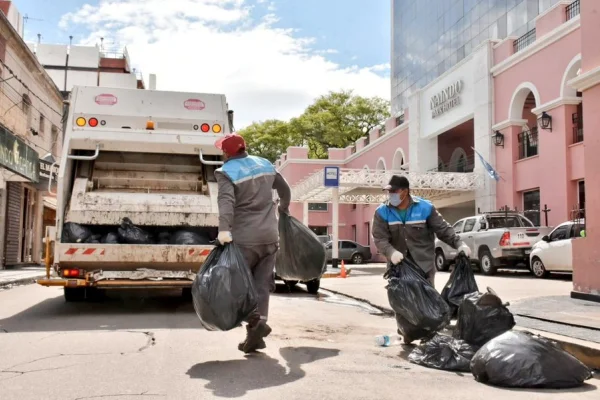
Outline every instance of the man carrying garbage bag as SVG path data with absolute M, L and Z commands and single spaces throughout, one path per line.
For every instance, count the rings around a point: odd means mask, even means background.
M 272 190 L 277 190 L 280 199 L 279 212 L 288 214 L 291 197 L 291 191 L 289 185 L 268 160 L 247 154 L 245 140 L 235 133 L 227 135 L 215 143 L 216 147 L 224 152 L 225 164 L 214 172 L 218 185 L 219 228 L 218 240 L 222 245 L 234 241 L 241 251 L 251 272 L 258 297 L 258 309 L 248 317 L 246 338 L 237 348 L 247 354 L 267 347 L 263 339 L 270 334 L 271 329 L 267 323 L 270 293 L 274 288 L 273 270 L 278 249 L 279 235 Z
M 410 194 L 410 185 L 407 177 L 394 175 L 384 189 L 388 194 L 388 201 L 380 205 L 375 212 L 372 224 L 372 234 L 376 246 L 380 253 L 384 255 L 390 263 L 388 266 L 400 264 L 404 258 L 410 259 L 421 269 L 429 282 L 433 285 L 436 269 L 434 263 L 434 248 L 435 236 L 468 257 L 472 254 L 470 248 L 462 242 L 450 224 L 446 222 L 431 202 Z M 405 343 L 410 344 L 414 338 L 403 337 Z

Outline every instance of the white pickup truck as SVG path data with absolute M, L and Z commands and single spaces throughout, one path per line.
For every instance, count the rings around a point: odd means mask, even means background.
M 217 188 L 213 170 L 222 164 L 222 153 L 213 146 L 216 140 L 231 131 L 233 113 L 229 111 L 225 95 L 92 87 L 74 87 L 71 95 L 57 189 L 57 225 L 53 265 L 58 277 L 37 280 L 40 285 L 64 287 L 65 301 L 79 301 L 89 297 L 99 289 L 144 288 L 178 288 L 188 295 L 196 273 L 213 247 L 210 243 L 216 237 L 218 222 Z M 152 238 L 146 242 L 122 240 L 119 229 L 122 222 L 129 220 Z M 201 236 L 205 242 L 175 243 L 160 235 L 177 235 L 183 231 Z M 65 238 L 65 233 L 75 224 L 97 235 L 82 241 Z M 112 240 L 104 240 L 111 234 Z
M 471 257 L 473 261 L 479 265 L 481 272 L 487 275 L 494 275 L 499 267 L 514 268 L 520 264 L 524 264 L 529 267 L 529 256 L 534 245 L 550 232 L 552 228 L 546 227 L 535 227 L 532 222 L 522 215 L 514 212 L 498 211 L 461 219 L 453 225 L 454 230 L 471 249 L 472 253 Z M 435 247 L 435 260 L 436 268 L 441 271 L 446 271 L 457 256 L 457 251 L 436 238 Z

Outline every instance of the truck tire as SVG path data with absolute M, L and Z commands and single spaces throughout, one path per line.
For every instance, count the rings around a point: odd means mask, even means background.
M 449 263 L 448 263 L 442 250 L 441 249 L 437 249 L 435 253 L 435 264 L 437 271 L 441 271 L 443 272 L 448 271 L 449 267 Z
M 64 290 L 64 297 L 66 302 L 80 302 L 85 300 L 86 295 L 85 288 L 69 288 L 65 287 Z
M 284 280 L 284 282 L 286 285 L 290 290 L 298 284 L 298 281 L 292 280 Z
M 485 275 L 491 276 L 496 274 L 497 268 L 495 265 L 495 260 L 492 256 L 489 250 L 485 249 L 480 252 L 479 260 L 480 268 L 481 272 Z
M 313 294 L 317 294 L 320 288 L 320 279 L 316 279 L 308 282 L 306 282 L 306 285 L 308 293 Z
M 186 301 L 192 300 L 192 289 L 191 287 L 189 288 L 183 288 L 182 291 L 182 298 Z

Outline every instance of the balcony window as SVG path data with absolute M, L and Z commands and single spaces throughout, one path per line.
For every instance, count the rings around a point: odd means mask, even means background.
M 580 0 L 576 0 L 566 7 L 566 20 L 568 21 L 580 14 Z
M 533 29 L 529 31 L 517 39 L 513 42 L 513 47 L 514 53 L 516 53 L 524 49 L 536 41 L 536 30 L 534 27 Z
M 519 159 L 524 159 L 538 155 L 538 131 L 536 126 L 529 131 L 525 131 L 518 134 Z
M 583 134 L 583 119 L 581 114 L 577 113 L 573 113 L 572 115 L 573 127 L 573 144 L 583 142 L 584 139 Z

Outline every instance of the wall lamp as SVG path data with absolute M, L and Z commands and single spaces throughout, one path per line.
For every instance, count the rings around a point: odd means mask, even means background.
M 499 131 L 495 131 L 495 134 L 493 135 L 494 143 L 497 146 L 504 148 L 504 135 Z
M 538 120 L 542 129 L 552 131 L 552 117 L 548 114 L 546 112 L 542 112 L 541 116 Z

